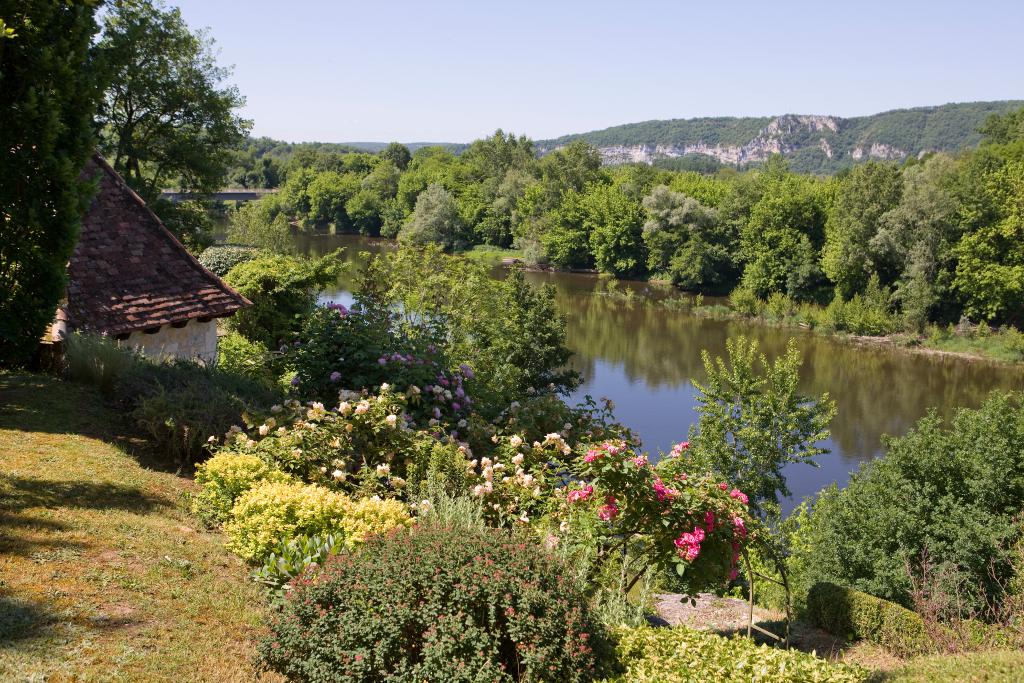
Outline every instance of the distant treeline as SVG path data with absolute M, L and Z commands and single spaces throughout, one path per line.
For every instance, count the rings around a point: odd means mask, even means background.
M 291 223 L 392 237 L 411 244 L 437 243 L 455 252 L 478 244 L 519 248 L 530 263 L 557 268 L 591 268 L 621 278 L 662 278 L 687 291 L 740 294 L 764 300 L 781 296 L 794 303 L 826 304 L 856 300 L 918 331 L 930 322 L 957 322 L 963 314 L 976 321 L 1019 323 L 1024 314 L 1024 110 L 990 117 L 980 132 L 981 146 L 958 155 L 932 154 L 903 163 L 867 162 L 830 178 L 794 173 L 779 156 L 759 168 L 741 172 L 725 167 L 711 173 L 668 170 L 641 164 L 603 167 L 597 150 L 581 140 L 538 158 L 531 140 L 501 132 L 474 142 L 460 155 L 436 146 L 411 151 L 395 142 L 376 154 L 300 146 L 277 169 L 282 191 L 238 211 L 232 218 L 237 230 L 251 236 L 278 232 Z

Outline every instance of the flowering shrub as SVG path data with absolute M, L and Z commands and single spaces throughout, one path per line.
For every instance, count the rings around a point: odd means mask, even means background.
M 272 408 L 271 415 L 258 425 L 254 424 L 246 432 L 236 427 L 225 436 L 225 450 L 255 455 L 308 483 L 315 483 L 334 490 L 387 497 L 401 496 L 407 484 L 408 473 L 434 442 L 428 434 L 415 432 L 409 427 L 408 396 L 394 393 L 386 383 L 378 395 L 345 394 L 345 398 L 335 409 L 327 409 L 321 402 L 305 406 L 294 400 Z
M 291 479 L 287 474 L 273 468 L 257 456 L 243 453 L 223 452 L 200 464 L 196 467 L 195 482 L 201 486 L 201 491 L 193 496 L 191 503 L 192 510 L 206 521 L 213 523 L 222 523 L 229 519 L 231 511 L 236 499 L 255 485 L 266 481 L 278 483 L 285 482 Z
M 575 465 L 578 482 L 569 486 L 564 496 L 563 510 L 555 516 L 567 517 L 570 509 L 586 506 L 606 525 L 608 541 L 629 548 L 630 554 L 658 567 L 674 567 L 688 593 L 693 594 L 710 586 L 722 585 L 737 577 L 738 558 L 753 529 L 748 497 L 742 492 L 707 475 L 693 476 L 684 471 L 685 460 L 677 456 L 689 447 L 684 441 L 653 467 L 645 454 L 638 454 L 624 443 L 607 441 L 588 449 Z
M 228 548 L 247 560 L 256 560 L 264 557 L 282 541 L 301 535 L 344 533 L 348 545 L 357 544 L 372 533 L 381 533 L 397 526 L 411 523 L 411 519 L 400 502 L 368 499 L 355 503 L 346 496 L 315 485 L 267 482 L 251 489 L 240 497 L 232 510 L 232 517 L 223 527 L 229 538 Z
M 260 645 L 260 663 L 292 680 L 371 681 L 444 681 L 456 683 L 486 681 L 591 681 L 604 647 L 602 634 L 587 610 L 587 601 L 577 585 L 567 578 L 568 570 L 534 544 L 520 542 L 506 532 L 490 529 L 451 529 L 427 526 L 368 540 L 359 553 L 330 557 L 316 575 L 295 580 L 281 614 L 271 626 L 271 635 Z

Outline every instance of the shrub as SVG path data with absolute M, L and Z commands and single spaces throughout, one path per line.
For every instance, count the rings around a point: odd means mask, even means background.
M 209 270 L 220 277 L 225 276 L 231 269 L 240 264 L 255 259 L 260 255 L 260 251 L 254 247 L 242 245 L 228 244 L 210 246 L 202 252 L 196 259 Z
M 763 304 L 759 300 L 754 292 L 749 289 L 741 287 L 736 287 L 729 296 L 730 303 L 734 310 L 743 315 L 752 317 L 757 315 Z
M 232 509 L 231 518 L 223 527 L 229 537 L 228 548 L 249 561 L 265 558 L 279 543 L 300 535 L 344 533 L 348 544 L 356 544 L 372 533 L 381 533 L 401 524 L 409 523 L 410 519 L 402 504 L 395 501 L 381 501 L 369 499 L 355 503 L 348 497 L 319 486 L 280 482 L 266 482 L 243 494 Z
M 299 536 L 281 543 L 263 560 L 263 564 L 253 572 L 253 579 L 267 587 L 275 599 L 280 600 L 291 588 L 292 582 L 306 570 L 323 564 L 328 556 L 345 551 L 345 540 L 343 534 L 328 534 L 324 536 Z
M 823 582 L 814 585 L 808 593 L 806 611 L 811 622 L 830 633 L 851 640 L 866 640 L 880 645 L 895 654 L 908 655 L 920 653 L 928 649 L 929 641 L 923 620 L 914 612 L 900 605 L 851 589 Z
M 71 380 L 96 387 L 108 399 L 115 394 L 118 383 L 135 366 L 147 361 L 131 349 L 119 348 L 114 341 L 104 337 L 74 332 L 68 335 L 64 340 L 64 374 Z
M 261 665 L 294 681 L 449 681 L 455 683 L 485 681 L 585 681 L 593 679 L 605 640 L 589 613 L 585 596 L 567 576 L 566 568 L 538 548 L 497 530 L 450 529 L 429 526 L 369 540 L 358 553 L 330 558 L 316 576 L 296 582 L 279 617 L 271 624 L 271 635 L 260 646 Z
M 862 466 L 845 489 L 827 488 L 814 500 L 812 511 L 799 525 L 800 547 L 795 550 L 807 585 L 822 581 L 846 586 L 912 607 L 913 576 L 919 575 L 925 558 L 935 562 L 934 574 L 943 577 L 950 604 L 963 606 L 969 615 L 1000 601 L 1013 570 L 1011 548 L 1020 535 L 1019 515 L 1024 503 L 1024 410 L 1019 395 L 993 393 L 978 410 L 960 409 L 948 428 L 934 411 L 920 420 L 905 437 L 885 439 L 886 455 Z
M 269 349 L 262 343 L 250 340 L 236 332 L 231 332 L 219 338 L 218 347 L 218 359 L 217 368 L 223 371 L 247 377 L 270 386 L 274 382 L 274 377 Z
M 223 452 L 200 464 L 196 469 L 195 482 L 201 486 L 201 491 L 192 498 L 191 506 L 193 511 L 209 522 L 222 523 L 228 520 L 233 506 L 237 498 L 259 483 L 267 481 L 274 482 L 285 482 L 291 480 L 287 474 L 274 469 L 257 456 L 237 453 Z
M 669 628 L 646 627 L 622 629 L 616 633 L 616 654 L 624 669 L 621 674 L 608 679 L 606 683 L 701 683 L 705 681 L 748 683 L 752 681 L 770 681 L 774 683 L 803 683 L 813 681 L 821 683 L 856 683 L 867 679 L 867 672 L 857 667 L 830 663 L 811 654 L 759 645 L 748 639 L 740 637 L 727 638 L 714 634 L 681 627 Z
M 237 265 L 228 272 L 223 280 L 252 302 L 253 306 L 241 310 L 227 320 L 227 326 L 253 341 L 261 342 L 271 348 L 275 348 L 282 342 L 291 340 L 300 327 L 303 318 L 313 311 L 319 291 L 336 281 L 340 267 L 337 252 L 312 261 L 284 255 L 263 256 Z

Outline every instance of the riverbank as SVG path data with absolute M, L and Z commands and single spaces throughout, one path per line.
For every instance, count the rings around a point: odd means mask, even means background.
M 133 435 L 93 390 L 40 375 L 0 374 L 0 647 L 0 679 L 7 681 L 72 680 L 144 681 L 251 681 L 257 677 L 252 668 L 254 639 L 269 612 L 259 586 L 248 580 L 245 564 L 226 551 L 218 535 L 205 531 L 199 520 L 184 510 L 182 503 L 193 482 L 162 470 L 160 460 L 149 459 L 146 444 Z

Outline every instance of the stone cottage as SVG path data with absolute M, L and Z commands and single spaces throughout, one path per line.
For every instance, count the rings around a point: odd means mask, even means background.
M 195 260 L 152 211 L 98 153 L 88 161 L 83 177 L 97 180 L 97 191 L 81 223 L 79 240 L 68 265 L 67 300 L 59 310 L 51 332 L 55 341 L 71 330 L 103 334 L 155 358 L 187 358 L 212 363 L 217 359 L 217 320 L 252 304 Z

